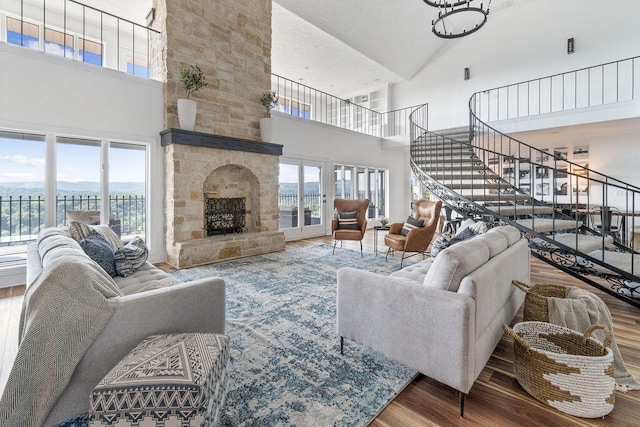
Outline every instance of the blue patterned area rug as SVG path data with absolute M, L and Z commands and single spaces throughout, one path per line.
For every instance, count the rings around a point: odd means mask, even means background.
M 228 392 L 220 424 L 226 426 L 365 426 L 415 377 L 416 372 L 373 351 L 351 342 L 345 342 L 345 355 L 339 355 L 339 338 L 336 331 L 336 271 L 346 266 L 387 274 L 399 268 L 399 261 L 394 259 L 385 263 L 384 258 L 340 248 L 332 255 L 332 247 L 324 244 L 176 271 L 172 274 L 182 282 L 216 275 L 225 279 L 227 290 L 226 334 L 231 338 L 231 366 Z

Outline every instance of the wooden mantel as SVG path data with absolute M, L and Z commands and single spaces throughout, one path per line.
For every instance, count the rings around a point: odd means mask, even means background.
M 255 141 L 225 136 L 172 128 L 161 132 L 161 145 L 166 146 L 170 144 L 179 144 L 204 147 L 231 150 L 281 156 L 282 154 L 283 145 L 265 142 Z

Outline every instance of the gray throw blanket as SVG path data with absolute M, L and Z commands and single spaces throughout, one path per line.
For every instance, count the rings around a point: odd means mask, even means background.
M 611 331 L 612 339 L 611 347 L 614 358 L 614 377 L 616 381 L 616 389 L 625 392 L 629 390 L 640 390 L 640 382 L 634 377 L 628 373 L 615 340 L 610 312 L 605 303 L 595 294 L 574 286 L 569 286 L 566 292 L 565 298 L 548 298 L 548 311 L 550 323 L 566 327 L 582 333 L 590 326 L 594 324 L 603 324 Z M 603 331 L 593 332 L 600 341 L 605 340 Z
M 79 361 L 109 320 L 115 309 L 115 302 L 106 299 L 121 294 L 115 284 L 100 267 L 88 259 L 74 258 L 71 263 L 66 256 L 51 261 L 28 288 L 23 305 L 20 346 L 0 403 L 0 426 L 41 426 L 48 414 L 67 385 Z

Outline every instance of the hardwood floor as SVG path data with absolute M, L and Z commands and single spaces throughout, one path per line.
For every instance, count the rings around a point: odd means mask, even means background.
M 586 419 L 569 416 L 537 402 L 520 387 L 513 375 L 513 361 L 512 340 L 505 336 L 498 345 L 491 358 L 466 398 L 464 419 L 459 417 L 458 392 L 446 386 L 420 375 L 386 407 L 372 423 L 371 427 L 410 426 L 546 426 L 640 426 L 640 390 L 624 393 L 616 392 L 615 409 L 603 419 Z M 628 370 L 640 378 L 640 311 L 563 273 L 532 257 L 532 283 L 552 283 L 580 286 L 597 294 L 607 303 L 613 318 L 616 339 Z M 0 289 L 0 390 L 2 390 L 17 349 L 17 326 L 24 287 Z M 332 244 L 331 238 L 326 236 L 287 243 L 287 249 L 322 243 Z M 368 231 L 363 242 L 364 251 L 373 253 L 373 233 Z M 360 250 L 359 242 L 344 242 L 344 248 Z M 522 321 L 522 309 L 513 322 Z M 378 250 L 384 250 L 381 234 Z

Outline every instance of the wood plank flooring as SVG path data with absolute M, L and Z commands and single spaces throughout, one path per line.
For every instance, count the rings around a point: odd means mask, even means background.
M 640 391 L 634 391 L 624 394 L 616 391 L 615 409 L 603 419 L 586 419 L 569 416 L 537 402 L 520 387 L 513 375 L 513 362 L 512 339 L 504 337 L 498 345 L 487 365 L 466 398 L 464 419 L 459 417 L 458 392 L 427 377 L 420 375 L 386 407 L 372 423 L 370 427 L 475 426 L 618 426 L 640 426 Z M 607 303 L 613 318 L 616 339 L 627 367 L 631 373 L 640 378 L 640 311 L 559 271 L 532 257 L 532 283 L 555 283 L 580 286 L 597 294 Z M 2 391 L 17 349 L 17 329 L 24 286 L 0 290 L 0 389 Z M 287 243 L 287 249 L 322 243 L 331 243 L 331 238 L 326 236 Z M 373 233 L 368 231 L 363 242 L 364 251 L 373 253 Z M 344 242 L 344 248 L 360 250 L 359 242 Z M 513 322 L 522 321 L 522 309 Z M 378 250 L 384 249 L 380 233 Z

